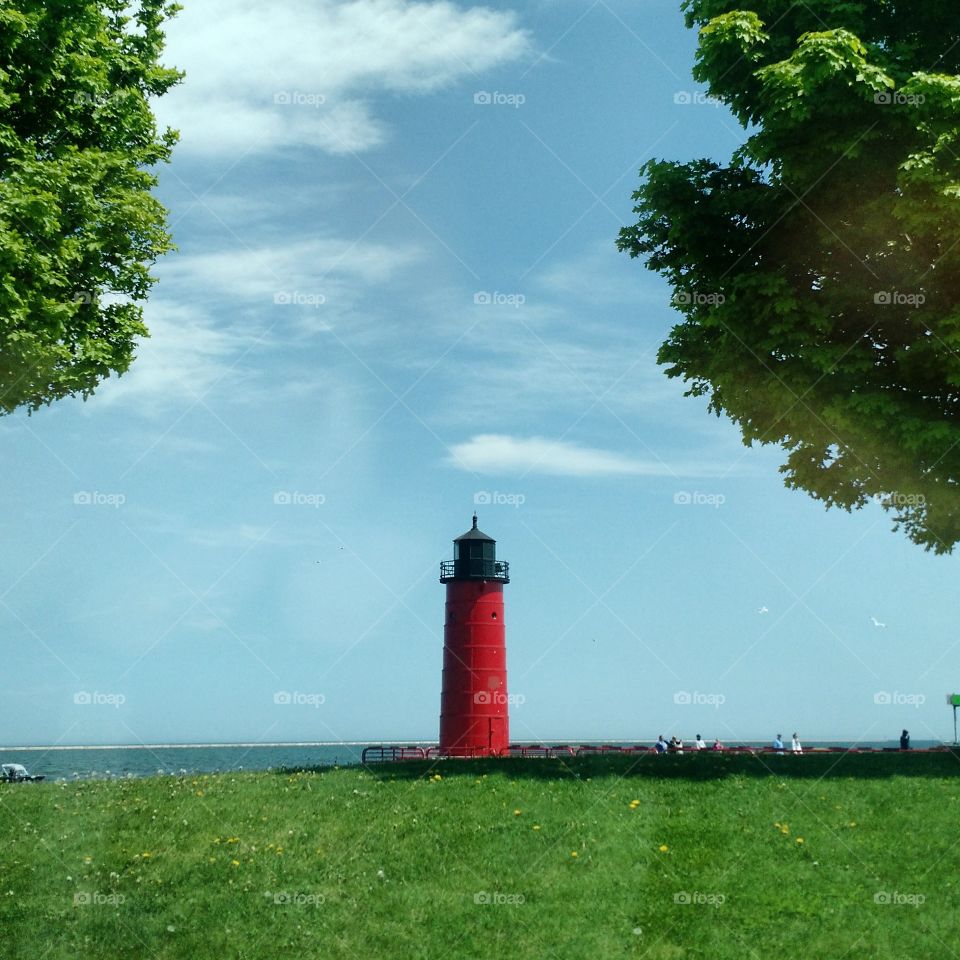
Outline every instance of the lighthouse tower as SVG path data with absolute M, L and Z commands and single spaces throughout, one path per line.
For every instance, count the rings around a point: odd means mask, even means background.
M 440 581 L 446 585 L 446 595 L 439 749 L 440 755 L 466 757 L 497 755 L 509 745 L 509 734 L 503 585 L 509 582 L 508 563 L 496 560 L 496 542 L 478 529 L 475 513 L 472 528 L 454 541 L 454 560 L 441 563 Z

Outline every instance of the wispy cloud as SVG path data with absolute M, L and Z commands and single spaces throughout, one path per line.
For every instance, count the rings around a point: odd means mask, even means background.
M 405 330 L 416 329 L 418 335 L 391 353 L 393 360 L 423 374 L 445 394 L 445 402 L 430 409 L 431 422 L 457 428 L 476 424 L 476 398 L 482 396 L 487 407 L 498 410 L 501 431 L 515 433 L 560 421 L 565 429 L 586 416 L 622 417 L 629 412 L 629 422 L 636 425 L 638 417 L 659 423 L 676 416 L 683 385 L 666 377 L 656 362 L 656 348 L 670 324 L 667 308 L 646 308 L 638 320 L 635 310 L 616 308 L 606 304 L 588 309 L 549 290 L 531 292 L 527 301 L 518 307 L 474 304 L 469 290 L 443 290 L 432 296 L 420 295 L 425 309 L 408 321 Z
M 515 14 L 482 7 L 464 9 L 445 0 L 412 3 L 401 0 L 317 0 L 311 4 L 276 0 L 267 7 L 252 0 L 205 0 L 186 6 L 169 28 L 169 62 L 187 71 L 188 81 L 158 102 L 162 121 L 182 130 L 182 149 L 217 153 L 260 152 L 301 145 L 317 147 L 332 153 L 366 150 L 379 144 L 389 135 L 386 125 L 375 116 L 371 99 L 382 93 L 425 94 L 520 57 L 531 49 L 528 33 L 518 27 Z
M 419 258 L 419 251 L 414 248 L 330 238 L 296 239 L 283 243 L 248 247 L 236 246 L 206 253 L 174 256 L 163 262 L 157 270 L 161 283 L 158 289 L 166 296 L 213 304 L 228 299 L 260 316 L 275 306 L 299 308 L 300 318 L 311 317 L 310 329 L 328 329 L 335 317 L 352 308 L 365 290 L 385 282 Z
M 140 343 L 135 360 L 128 373 L 116 380 L 110 379 L 103 383 L 90 403 L 92 409 L 118 403 L 141 412 L 150 412 L 173 401 L 200 397 L 228 375 L 235 378 L 241 375 L 230 362 L 252 343 L 249 337 L 236 331 L 220 329 L 212 325 L 201 309 L 159 300 L 148 305 L 145 315 L 152 336 Z
M 669 303 L 670 289 L 666 283 L 648 272 L 637 268 L 638 264 L 617 251 L 611 241 L 589 246 L 576 257 L 553 261 L 547 260 L 541 269 L 531 275 L 530 283 L 540 296 L 549 296 L 555 300 L 570 304 L 623 305 L 635 316 L 640 306 L 647 310 L 652 307 L 663 313 Z
M 421 259 L 418 248 L 341 239 L 292 236 L 287 242 L 252 246 L 237 245 L 204 253 L 171 255 L 156 267 L 159 284 L 144 313 L 150 336 L 139 343 L 135 360 L 127 375 L 105 381 L 90 404 L 91 411 L 117 404 L 147 415 L 202 399 L 212 392 L 251 400 L 266 393 L 272 402 L 301 399 L 317 390 L 316 369 L 302 370 L 303 350 L 310 337 L 334 331 L 340 322 L 349 319 L 349 338 L 359 344 L 371 338 L 378 344 L 397 338 L 400 330 L 377 330 L 375 301 L 392 282 L 407 284 L 406 269 Z M 324 380 L 332 390 L 343 387 L 328 369 Z
M 638 458 L 568 442 L 537 437 L 519 437 L 497 434 L 482 434 L 451 447 L 446 463 L 466 471 L 485 474 L 509 474 L 532 473 L 545 475 L 591 477 L 628 476 L 710 476 L 720 472 L 716 466 L 707 464 L 672 462 L 655 458 Z

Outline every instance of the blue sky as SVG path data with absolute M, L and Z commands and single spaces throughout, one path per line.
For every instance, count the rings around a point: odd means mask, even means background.
M 614 248 L 646 158 L 727 157 L 742 135 L 726 111 L 702 99 L 689 77 L 696 45 L 674 1 L 555 0 L 518 6 L 384 0 L 253 3 L 190 0 L 169 31 L 169 62 L 187 71 L 187 81 L 156 106 L 163 121 L 182 130 L 182 141 L 160 184 L 179 251 L 162 261 L 146 317 L 152 333 L 127 376 L 105 383 L 94 398 L 2 420 L 7 508 L 0 547 L 1 743 L 40 744 L 435 738 L 438 720 L 444 601 L 437 569 L 475 510 L 512 570 L 505 600 L 513 740 L 718 736 L 727 742 L 798 732 L 807 740 L 953 736 L 944 694 L 959 687 L 954 558 L 934 558 L 904 541 L 877 506 L 846 516 L 782 488 L 777 449 L 745 449 L 734 430 L 662 374 L 654 355 L 674 320 L 664 283 Z

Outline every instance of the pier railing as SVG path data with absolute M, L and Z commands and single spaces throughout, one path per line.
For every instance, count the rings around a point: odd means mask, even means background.
M 380 745 L 364 747 L 361 757 L 361 763 L 365 764 L 370 763 L 388 762 L 408 760 L 424 759 L 426 755 L 423 747 L 413 746 Z

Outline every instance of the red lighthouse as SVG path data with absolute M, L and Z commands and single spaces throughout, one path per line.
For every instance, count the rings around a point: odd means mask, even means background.
M 477 517 L 474 513 L 472 528 L 454 541 L 454 560 L 441 563 L 440 581 L 446 584 L 446 595 L 439 749 L 441 755 L 467 757 L 497 755 L 509 745 L 509 734 L 503 585 L 509 582 L 508 563 L 497 560 L 495 541 L 477 528 Z

